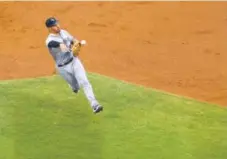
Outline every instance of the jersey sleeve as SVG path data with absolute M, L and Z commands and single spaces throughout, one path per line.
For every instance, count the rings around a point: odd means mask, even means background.
M 46 40 L 46 47 L 50 48 L 48 49 L 59 48 L 60 47 L 61 41 L 58 40 L 50 37 L 49 36 Z
M 48 42 L 47 45 L 48 48 L 56 48 L 60 47 L 60 42 L 58 42 L 56 41 L 52 40 Z

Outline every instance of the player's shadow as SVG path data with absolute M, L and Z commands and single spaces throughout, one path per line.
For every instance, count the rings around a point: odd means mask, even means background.
M 94 114 L 90 111 L 84 111 L 87 109 L 80 111 L 76 102 L 76 96 L 75 99 L 75 104 L 70 103 L 65 100 L 60 101 L 48 96 L 44 98 L 45 95 L 33 92 L 28 93 L 20 92 L 20 98 L 21 102 L 27 105 L 22 107 L 28 110 L 22 110 L 18 105 L 15 111 L 15 128 L 17 141 L 21 141 L 15 147 L 20 154 L 24 155 L 23 158 L 37 158 L 42 157 L 43 159 L 52 158 L 58 159 L 75 158 L 93 158 L 98 159 L 102 158 L 102 137 L 100 133 L 101 125 L 97 119 L 95 123 Z M 28 140 L 31 145 L 29 147 L 29 151 L 27 151 L 27 147 L 20 146 L 21 142 L 23 146 Z M 17 113 L 19 110 L 23 116 Z

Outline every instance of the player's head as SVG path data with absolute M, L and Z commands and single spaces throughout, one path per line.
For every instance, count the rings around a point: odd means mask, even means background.
M 48 28 L 50 32 L 55 33 L 59 33 L 61 29 L 59 23 L 57 19 L 53 17 L 51 17 L 47 19 L 45 23 L 46 27 Z

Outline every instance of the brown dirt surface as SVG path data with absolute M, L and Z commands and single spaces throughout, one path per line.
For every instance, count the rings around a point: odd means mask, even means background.
M 55 16 L 60 20 L 62 27 L 67 29 L 70 33 L 81 39 L 86 39 L 88 44 L 81 53 L 81 57 L 88 71 L 95 72 L 131 82 L 198 99 L 223 105 L 227 105 L 227 2 L 0 2 L 0 31 L 1 35 L 0 42 L 0 68 L 0 80 L 33 77 L 48 75 L 52 74 L 54 70 L 54 63 L 45 46 L 45 40 L 48 33 L 44 24 L 46 18 L 50 16 Z

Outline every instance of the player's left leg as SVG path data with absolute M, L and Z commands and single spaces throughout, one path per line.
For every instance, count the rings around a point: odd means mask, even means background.
M 75 77 L 72 73 L 73 71 L 71 70 L 73 70 L 72 66 L 74 65 L 70 64 L 66 65 L 68 66 L 60 67 L 56 67 L 58 71 L 58 72 L 61 76 L 68 84 L 70 88 L 71 88 L 73 92 L 77 93 L 78 92 L 80 88 L 79 89 L 79 85 Z
M 73 72 L 78 82 L 80 87 L 82 87 L 86 97 L 88 100 L 94 112 L 97 113 L 103 110 L 103 108 L 99 103 L 96 98 L 94 94 L 93 89 L 87 77 L 86 72 L 81 62 L 78 57 L 75 57 L 74 61 L 73 59 Z

